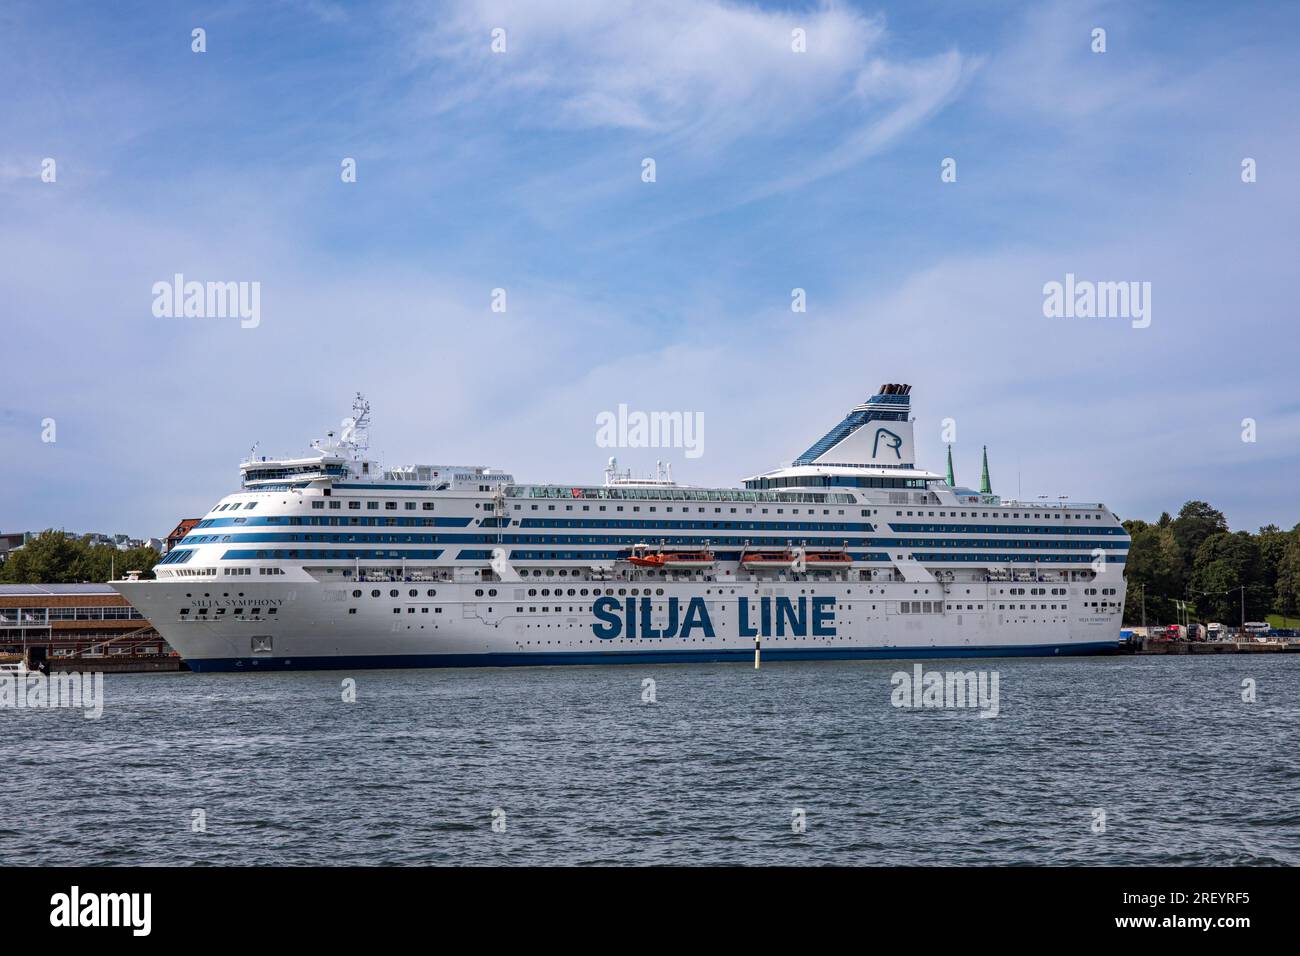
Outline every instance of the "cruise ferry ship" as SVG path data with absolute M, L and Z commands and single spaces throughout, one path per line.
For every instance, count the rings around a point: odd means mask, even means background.
M 369 407 L 358 394 L 353 416 L 301 458 L 254 457 L 241 463 L 241 489 L 221 499 L 154 569 L 155 579 L 112 582 L 196 671 L 751 660 L 757 643 L 765 660 L 977 657 L 1105 653 L 1117 649 L 1125 592 L 1123 570 L 1130 536 L 1103 503 L 1003 500 L 990 487 L 986 450 L 980 490 L 956 486 L 949 457 L 947 476 L 916 467 L 909 385 L 884 384 L 789 465 L 744 480 L 742 489 L 679 485 L 666 470 L 640 480 L 609 462 L 601 484 L 536 484 L 488 467 L 422 465 L 385 469 L 366 457 Z

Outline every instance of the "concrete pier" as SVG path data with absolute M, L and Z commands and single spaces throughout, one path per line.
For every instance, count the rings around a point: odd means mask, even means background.
M 84 673 L 93 672 L 116 673 L 177 672 L 190 670 L 180 657 L 145 657 L 135 658 L 125 655 L 108 657 L 58 657 L 47 661 L 50 672 L 75 672 Z
M 1232 642 L 1200 642 L 1155 640 L 1144 638 L 1135 653 L 1142 655 L 1228 654 L 1247 653 L 1277 653 L 1300 652 L 1300 642 L 1285 642 L 1281 641 L 1263 642 L 1246 641 Z

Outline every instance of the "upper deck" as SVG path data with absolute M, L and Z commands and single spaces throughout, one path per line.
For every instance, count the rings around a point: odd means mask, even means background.
M 1060 500 L 1008 501 L 993 493 L 985 471 L 979 492 L 915 466 L 908 386 L 883 386 L 880 401 L 867 400 L 794 463 L 746 480 L 746 488 L 679 485 L 662 463 L 653 477 L 636 478 L 609 460 L 603 484 L 519 483 L 510 473 L 482 466 L 414 465 L 386 469 L 364 456 L 368 407 L 361 398 L 342 432 L 313 443 L 310 455 L 284 458 L 250 457 L 241 464 L 242 489 L 218 502 L 163 561 L 159 576 L 265 575 L 325 569 L 333 574 L 361 574 L 361 568 L 419 565 L 429 569 L 492 565 L 552 568 L 567 561 L 574 568 L 610 568 L 638 545 L 712 549 L 720 566 L 742 561 L 746 548 L 841 548 L 862 572 L 891 566 L 907 575 L 923 575 L 919 566 L 989 572 L 1033 565 L 1083 571 L 1101 555 L 1124 562 L 1128 541 L 1122 525 L 1102 504 Z

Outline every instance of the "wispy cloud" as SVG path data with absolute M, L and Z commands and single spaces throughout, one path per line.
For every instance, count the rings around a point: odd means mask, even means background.
M 412 14 L 418 24 L 411 43 L 416 60 L 435 64 L 454 77 L 449 87 L 440 78 L 429 87 L 445 108 L 483 110 L 510 127 L 605 133 L 604 150 L 638 148 L 671 157 L 674 174 L 713 180 L 722 190 L 717 199 L 746 200 L 799 186 L 844 170 L 888 145 L 953 98 L 975 65 L 954 48 L 932 56 L 906 57 L 892 51 L 886 20 L 834 2 L 802 10 L 772 10 L 715 0 L 669 0 L 649 5 L 626 0 L 555 4 L 497 0 L 488 3 L 458 2 L 433 14 Z M 760 191 L 743 187 L 758 166 L 769 180 Z M 504 30 L 505 52 L 492 52 L 492 30 Z
M 673 0 L 652 4 L 623 0 L 540 3 L 506 0 L 483 3 L 460 0 L 438 14 L 415 40 L 423 55 L 453 65 L 478 100 L 529 94 L 516 113 L 518 121 L 572 128 L 608 127 L 678 134 L 686 131 L 718 142 L 759 127 L 785 129 L 820 100 L 833 99 L 852 87 L 885 35 L 883 22 L 834 3 L 801 13 L 767 11 L 751 6 L 707 0 Z M 489 46 L 492 29 L 506 30 L 507 53 L 494 53 Z M 806 32 L 807 53 L 794 53 L 792 35 L 797 28 Z

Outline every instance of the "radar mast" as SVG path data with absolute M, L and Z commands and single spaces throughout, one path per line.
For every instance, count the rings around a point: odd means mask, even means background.
M 352 407 L 352 416 L 343 420 L 339 445 L 350 450 L 354 459 L 360 458 L 362 453 L 368 450 L 369 446 L 368 430 L 370 422 L 370 405 L 361 392 L 357 391 Z

